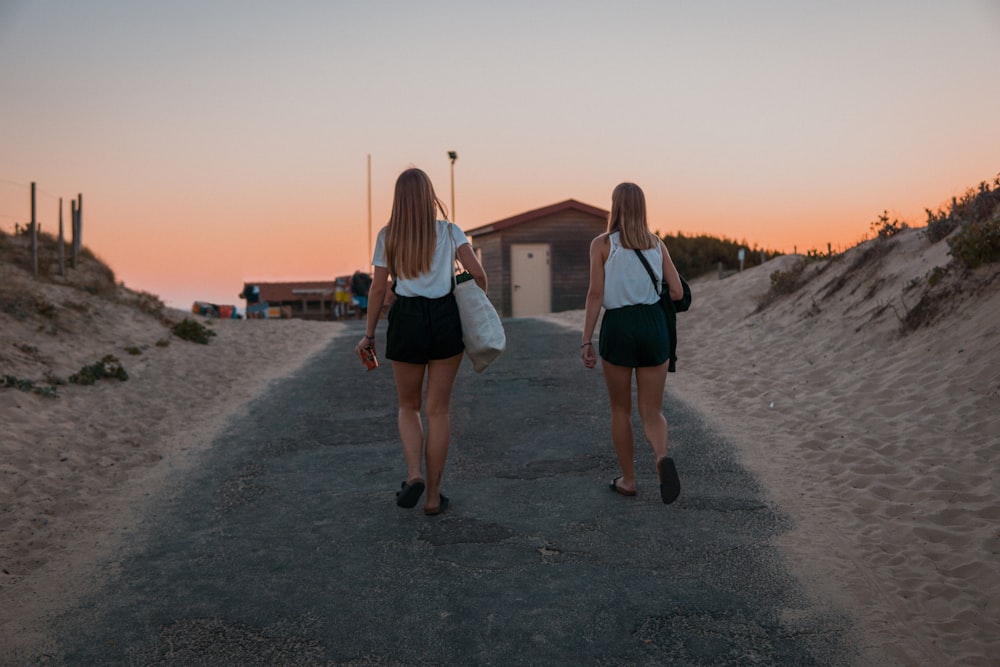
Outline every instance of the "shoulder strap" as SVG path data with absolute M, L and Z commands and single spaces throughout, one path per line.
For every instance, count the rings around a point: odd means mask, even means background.
M 654 291 L 658 294 L 660 294 L 660 287 L 657 283 L 655 275 L 650 265 L 640 249 L 633 249 L 649 275 L 654 285 Z

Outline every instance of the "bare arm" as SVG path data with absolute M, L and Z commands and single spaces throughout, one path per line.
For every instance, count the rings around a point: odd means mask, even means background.
M 368 294 L 368 304 L 365 336 L 358 344 L 355 349 L 356 354 L 361 356 L 366 348 L 375 349 L 374 338 L 387 292 L 388 278 L 388 269 L 384 267 L 374 267 L 373 279 Z
M 670 299 L 675 301 L 683 298 L 683 288 L 680 281 L 680 277 L 676 269 L 665 245 L 662 241 L 660 241 L 663 259 L 662 272 L 663 277 L 668 283 Z
M 590 248 L 590 276 L 585 308 L 584 328 L 581 343 L 581 355 L 584 365 L 588 368 L 593 368 L 596 364 L 596 355 L 592 340 L 598 317 L 603 303 L 605 274 L 604 266 L 610 246 L 606 233 L 593 239 Z
M 472 275 L 475 282 L 483 291 L 487 291 L 488 283 L 487 275 L 484 268 L 475 253 L 471 245 L 467 243 L 460 246 L 457 251 L 458 257 L 464 269 L 468 271 Z

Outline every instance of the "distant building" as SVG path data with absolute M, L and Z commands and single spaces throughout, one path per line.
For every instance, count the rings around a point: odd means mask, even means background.
M 584 308 L 589 282 L 589 247 L 593 238 L 606 231 L 609 212 L 574 200 L 569 200 L 523 213 L 466 231 L 489 277 L 489 297 L 502 316 L 529 316 Z
M 247 300 L 246 307 L 248 317 L 252 315 L 254 303 L 267 304 L 267 317 L 291 317 L 303 319 L 322 320 L 334 320 L 334 303 L 336 287 L 336 280 L 323 281 L 293 282 L 246 282 L 240 297 Z

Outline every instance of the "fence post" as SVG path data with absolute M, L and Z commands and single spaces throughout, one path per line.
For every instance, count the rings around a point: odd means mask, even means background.
M 32 273 L 33 277 L 38 277 L 38 238 L 36 212 L 36 182 L 31 182 L 30 190 L 31 202 L 30 242 L 32 265 Z

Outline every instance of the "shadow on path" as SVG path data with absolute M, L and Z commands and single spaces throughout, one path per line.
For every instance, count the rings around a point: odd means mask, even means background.
M 395 395 L 389 363 L 367 373 L 351 352 L 362 326 L 352 327 L 293 376 L 277 382 L 217 439 L 196 468 L 178 479 L 136 530 L 120 561 L 107 564 L 100 592 L 60 618 L 56 626 L 62 653 L 43 662 L 79 665 L 527 665 L 531 664 L 750 665 L 850 664 L 850 622 L 820 601 L 808 599 L 788 574 L 771 539 L 789 523 L 768 504 L 755 480 L 735 462 L 733 448 L 704 426 L 697 414 L 668 397 L 666 408 L 684 492 L 674 505 L 661 504 L 651 452 L 644 442 L 636 444 L 640 494 L 627 499 L 607 489 L 618 470 L 609 436 L 609 415 L 600 370 L 585 370 L 578 360 L 578 334 L 539 320 L 508 319 L 508 353 L 480 376 L 464 361 L 453 404 L 453 442 L 443 488 L 453 501 L 450 511 L 436 518 L 396 507 L 393 496 L 405 473 L 395 424 Z M 667 383 L 684 381 L 678 372 Z

